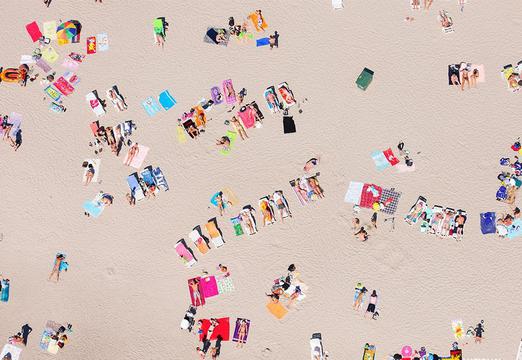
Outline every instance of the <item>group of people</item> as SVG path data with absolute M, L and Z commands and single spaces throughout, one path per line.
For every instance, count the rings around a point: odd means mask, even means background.
M 0 118 L 2 122 L 1 125 L 0 133 L 2 136 L 2 140 L 7 141 L 16 152 L 22 144 L 22 130 L 19 126 L 15 126 L 15 125 L 8 115 L 1 115 L 0 113 Z
M 30 324 L 26 324 L 22 326 L 21 331 L 14 335 L 8 338 L 8 343 L 14 345 L 20 345 L 27 346 L 29 334 L 31 333 L 33 329 L 28 325 Z
M 302 282 L 300 278 L 300 274 L 297 270 L 295 264 L 289 264 L 286 275 L 282 276 L 275 280 L 270 292 L 265 295 L 270 298 L 271 302 L 280 303 L 281 297 L 288 299 L 286 307 L 290 309 L 293 306 L 295 302 L 301 299 L 303 295 L 303 293 L 306 289 L 306 285 Z
M 362 224 L 359 217 L 354 217 L 352 220 L 352 230 L 353 234 L 358 240 L 363 241 L 368 241 L 370 233 L 377 229 L 377 212 L 373 212 L 369 223 Z M 355 216 L 358 212 L 359 207 L 354 205 L 354 214 Z
M 353 304 L 352 308 L 358 312 L 367 295 L 368 289 L 360 282 L 356 284 L 354 296 Z M 364 317 L 370 316 L 374 321 L 379 315 L 376 309 L 378 297 L 376 290 L 373 290 L 370 295 L 368 299 L 368 305 L 364 313 Z
M 208 353 L 210 349 L 210 355 L 212 360 L 216 360 L 219 355 L 220 355 L 222 338 L 219 334 L 217 337 L 214 346 L 212 346 L 211 338 L 214 330 L 219 324 L 219 320 L 215 318 L 210 318 L 210 326 L 207 331 L 203 336 L 203 347 L 197 347 L 196 350 L 201 360 L 206 359 L 207 351 Z M 195 332 L 197 336 L 201 336 L 203 334 L 202 325 L 202 320 L 198 320 Z
M 477 67 L 473 68 L 471 63 L 463 62 L 459 64 L 453 64 L 449 66 L 450 85 L 460 86 L 460 87 L 463 92 L 467 83 L 468 89 L 475 88 L 480 75 L 480 71 Z

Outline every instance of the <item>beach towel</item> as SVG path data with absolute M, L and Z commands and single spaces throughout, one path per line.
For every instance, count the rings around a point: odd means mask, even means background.
M 237 205 L 239 201 L 235 194 L 232 190 L 227 187 L 222 190 L 225 200 L 231 203 L 231 206 L 233 206 Z
M 522 236 L 522 220 L 520 219 L 515 219 L 512 224 L 512 225 L 508 227 L 508 233 L 506 237 L 510 239 L 514 239 L 513 238 Z
M 167 111 L 171 108 L 177 103 L 173 96 L 170 94 L 168 90 L 166 90 L 161 93 L 160 94 L 158 98 L 160 103 L 163 108 Z
M 79 63 L 67 57 L 67 59 L 66 57 L 62 63 L 62 66 L 72 71 L 76 71 L 79 67 Z
M 105 115 L 105 110 L 102 104 L 94 92 L 89 92 L 85 97 L 86 101 L 89 105 L 91 109 L 96 115 L 98 117 Z
M 250 107 L 243 106 L 241 109 L 238 113 L 238 115 L 240 118 L 243 124 L 247 129 L 251 128 L 255 126 L 255 110 Z
M 462 360 L 462 350 L 460 349 L 452 349 L 451 351 L 450 349 L 450 354 L 451 360 Z
M 194 265 L 197 261 L 188 247 L 183 239 L 181 239 L 176 243 L 175 248 L 175 249 L 177 253 L 182 259 L 186 267 L 190 267 Z
M 270 41 L 271 40 L 267 37 L 263 38 L 261 38 L 256 40 L 256 47 L 259 47 L 269 45 Z
M 379 203 L 380 197 L 381 199 L 382 188 L 374 184 L 365 183 L 363 186 L 361 196 L 360 202 L 359 206 L 366 208 L 373 208 L 373 203 Z
M 226 102 L 228 104 L 234 104 L 236 101 L 236 95 L 231 78 L 223 81 L 222 85 Z
M 216 192 L 211 198 L 210 201 L 211 204 L 216 207 L 218 206 L 217 198 L 221 193 L 223 205 L 224 208 L 227 208 L 231 206 L 228 202 L 232 203 L 232 207 L 234 205 L 235 201 L 235 195 L 230 191 L 232 190 L 227 189 L 228 195 L 227 193 L 226 195 L 224 190 Z
M 224 276 L 222 277 L 217 279 L 217 281 L 218 293 L 221 294 L 233 292 L 235 289 L 234 285 L 230 276 Z
M 83 206 L 84 210 L 94 218 L 98 218 L 101 214 L 105 208 L 104 204 L 98 201 L 98 197 L 94 200 L 84 202 Z
M 219 150 L 220 154 L 224 155 L 228 155 L 231 152 L 237 136 L 237 134 L 235 131 L 229 130 L 228 130 L 226 135 L 230 141 L 230 144 L 228 148 L 226 149 L 221 149 Z
M 256 30 L 257 31 L 265 31 L 267 28 L 268 27 L 263 15 L 261 17 L 255 12 L 253 13 L 251 13 L 248 17 L 248 19 L 250 19 L 254 26 Z
M 239 342 L 239 330 L 241 326 L 242 323 L 246 323 L 246 330 L 244 336 L 242 340 L 243 343 L 246 343 L 248 339 L 248 336 L 250 328 L 250 323 L 251 323 L 249 319 L 239 318 L 237 318 L 235 326 L 235 328 L 232 339 L 233 342 Z
M 57 25 L 56 21 L 52 20 L 54 21 L 48 21 L 43 23 L 43 35 L 47 38 L 52 39 L 50 40 L 55 40 L 57 37 L 56 33 Z
M 294 119 L 293 121 L 293 116 L 292 116 L 287 115 L 283 116 L 283 133 L 286 134 L 295 133 L 296 131 L 296 127 Z
M 101 33 L 96 35 L 96 43 L 97 51 L 102 52 L 108 51 L 109 49 L 109 42 L 107 33 Z
M 409 166 L 404 163 L 400 163 L 396 165 L 395 164 L 395 169 L 396 169 L 398 173 L 413 172 L 415 171 L 416 167 L 415 163 L 414 163 L 410 166 Z
M 157 113 L 161 111 L 161 108 L 160 108 L 158 103 L 154 97 L 151 96 L 142 101 L 142 105 L 148 116 L 151 117 L 155 115 Z
M 295 96 L 294 96 L 293 92 L 289 87 L 289 85 L 285 82 L 281 82 L 277 87 L 279 94 L 281 97 L 284 103 L 287 107 L 290 107 L 296 104 Z
M 96 36 L 91 36 L 86 39 L 86 50 L 87 54 L 95 54 L 97 51 L 97 43 Z
M 31 38 L 32 41 L 35 42 L 37 41 L 43 36 L 37 23 L 35 22 L 37 21 L 33 21 L 25 26 L 28 33 Z
M 208 339 L 208 340 L 213 341 L 217 339 L 219 335 L 223 341 L 229 341 L 230 337 L 230 330 L 229 317 L 221 318 L 215 319 L 218 321 L 218 325 L 213 329 L 212 333 Z M 202 323 L 201 328 L 200 328 L 202 332 L 199 337 L 201 342 L 207 337 L 207 333 L 210 327 L 211 323 L 210 319 L 201 319 Z
M 344 7 L 343 0 L 332 0 L 332 5 L 333 9 L 342 9 Z
M 55 101 L 59 101 L 62 95 L 58 90 L 51 85 L 48 85 L 44 90 L 44 91 L 51 99 Z
M 0 359 L 2 359 L 8 354 L 12 355 L 11 356 L 10 360 L 18 360 L 20 359 L 20 355 L 22 351 L 22 348 L 20 348 L 14 345 L 10 344 L 5 344 L 0 353 Z
M 301 179 L 297 178 L 299 179 L 291 180 L 289 181 L 290 185 L 292 188 L 295 194 L 302 206 L 305 206 L 308 202 L 308 197 L 304 194 L 302 194 L 299 188 L 299 180 Z
M 169 186 L 165 177 L 161 169 L 162 168 L 157 167 L 153 169 L 152 170 L 152 174 L 157 187 L 164 190 L 164 191 L 168 191 L 169 190 Z
M 278 319 L 281 319 L 285 317 L 288 312 L 288 310 L 279 302 L 280 301 L 276 302 L 270 301 L 266 306 L 269 312 Z
M 139 169 L 142 165 L 150 149 L 144 145 L 138 144 L 139 151 L 138 152 L 134 157 L 130 163 L 129 166 Z M 129 156 L 129 152 L 128 152 L 123 161 L 125 165 L 126 164 Z
M 20 64 L 24 64 L 28 65 L 33 64 L 36 62 L 32 55 L 21 55 L 20 62 Z
M 207 253 L 209 249 L 208 245 L 201 235 L 199 231 L 196 229 L 189 233 L 189 237 L 191 241 L 195 244 L 197 248 L 200 253 L 205 254 Z
M 127 177 L 127 183 L 128 183 L 131 194 L 131 196 L 135 198 L 138 202 L 139 201 L 145 198 L 145 195 L 142 187 L 139 182 L 139 178 L 137 173 L 133 173 Z
M 373 80 L 374 72 L 371 70 L 365 67 L 360 74 L 356 80 L 356 84 L 358 88 L 365 91 Z
M 375 358 L 376 349 L 374 345 L 365 344 L 363 355 L 363 360 L 374 360 Z
M 42 69 L 45 73 L 47 73 L 52 70 L 52 69 L 46 61 L 41 58 L 36 61 L 36 65 Z
M 202 291 L 205 297 L 206 298 L 213 297 L 220 294 L 219 293 L 217 283 L 215 276 L 206 276 L 201 278 L 201 282 L 200 283 Z
M 1 280 L 2 284 L 2 289 L 0 295 L 0 301 L 3 302 L 7 302 L 9 301 L 10 289 L 10 282 L 9 282 L 5 280 Z
M 242 217 L 238 216 L 230 219 L 233 225 L 234 231 L 236 236 L 240 236 L 244 234 L 243 229 L 241 225 L 241 218 Z
M 206 229 L 211 239 L 211 240 L 216 248 L 223 246 L 225 244 L 219 231 L 214 221 L 209 221 L 205 226 Z
M 58 60 L 59 56 L 58 54 L 52 46 L 50 46 L 45 48 L 41 51 L 42 57 L 47 63 L 51 63 L 52 64 L 56 62 Z
M 266 101 L 267 105 L 267 106 L 272 113 L 278 112 L 280 107 L 280 103 L 274 86 L 269 86 L 271 87 L 266 88 L 264 92 L 264 97 Z
M 55 88 L 59 90 L 63 95 L 67 96 L 73 93 L 74 89 L 74 88 L 70 83 L 66 81 L 64 77 L 62 76 L 57 79 L 53 84 Z
M 461 320 L 453 320 L 452 323 L 452 329 L 455 339 L 458 340 L 462 338 L 463 334 L 463 321 Z
M 219 87 L 215 86 L 211 88 L 211 97 L 214 104 L 218 105 L 222 103 L 224 99 L 223 95 Z
M 211 44 L 218 45 L 227 46 L 229 41 L 230 36 L 230 32 L 223 28 L 220 28 L 208 27 L 204 37 L 204 42 Z
M 397 210 L 398 204 L 402 193 L 395 191 L 394 187 L 390 189 L 383 189 L 381 195 L 380 203 L 384 205 L 384 206 L 380 208 L 380 211 L 386 214 L 390 215 L 394 215 Z
M 100 170 L 101 159 L 86 159 L 83 161 L 89 163 L 87 164 L 92 164 L 95 172 L 91 180 L 92 183 L 97 183 L 99 179 L 99 174 Z M 83 174 L 83 182 L 85 183 L 88 171 L 88 167 L 86 167 Z
M 187 281 L 188 285 L 189 293 L 191 301 L 191 304 L 196 307 L 205 305 L 206 303 L 206 296 L 205 296 L 203 291 L 202 290 L 201 277 L 197 277 L 190 279 Z M 192 288 L 190 284 L 191 284 L 192 281 L 199 281 L 198 286 L 197 286 L 199 294 L 199 298 L 196 297 Z
M 480 213 L 480 222 L 481 230 L 482 234 L 491 234 L 496 232 L 496 213 L 494 212 L 488 212 L 484 213 Z
M 386 157 L 382 151 L 375 151 L 371 153 L 371 157 L 373 160 L 378 171 L 382 171 L 391 166 L 390 165 L 390 164 Z

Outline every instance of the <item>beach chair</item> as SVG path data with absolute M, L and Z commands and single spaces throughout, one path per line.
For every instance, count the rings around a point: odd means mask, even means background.
M 313 333 L 310 340 L 311 356 L 311 360 L 324 360 L 326 359 L 322 343 L 322 338 L 321 333 Z
M 203 238 L 200 232 L 196 227 L 192 232 L 189 233 L 189 237 L 191 241 L 195 244 L 198 250 L 201 254 L 206 254 L 210 248 L 209 247 L 207 243 Z
M 139 201 L 145 198 L 144 191 L 139 182 L 139 178 L 137 173 L 136 172 L 128 176 L 127 180 L 129 187 L 131 191 L 131 196 L 135 196 L 133 197 L 138 201 Z
M 163 174 L 161 168 L 157 167 L 153 170 L 151 166 L 150 168 L 152 169 L 152 174 L 157 187 L 164 190 L 164 191 L 168 191 L 169 187 L 166 179 Z
M 219 231 L 216 225 L 216 221 L 217 220 L 213 219 L 206 224 L 205 223 L 205 227 L 215 247 L 218 248 L 224 245 L 225 244 Z
M 365 67 L 358 77 L 356 81 L 358 88 L 364 91 L 368 88 L 373 79 L 374 73 L 373 71 Z
M 176 253 L 180 256 L 186 267 L 190 267 L 197 263 L 197 259 L 193 256 L 192 252 L 183 239 L 181 239 L 176 243 L 175 247 Z

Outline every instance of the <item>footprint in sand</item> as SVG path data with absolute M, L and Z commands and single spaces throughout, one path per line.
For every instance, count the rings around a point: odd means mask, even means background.
M 107 268 L 106 271 L 107 275 L 112 276 L 115 274 L 115 269 L 113 268 Z

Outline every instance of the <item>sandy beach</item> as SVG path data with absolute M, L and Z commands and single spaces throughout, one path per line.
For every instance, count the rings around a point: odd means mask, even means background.
M 35 66 L 39 78 L 26 86 L 0 82 L 0 114 L 22 114 L 23 143 L 16 153 L 6 140 L 0 142 L 0 181 L 4 185 L 0 203 L 0 275 L 10 279 L 10 299 L 0 303 L 0 347 L 27 322 L 34 329 L 19 359 L 50 359 L 50 355 L 38 347 L 47 320 L 73 324 L 68 342 L 54 359 L 197 359 L 198 337 L 179 328 L 190 301 L 187 280 L 227 265 L 236 290 L 208 300 L 197 312 L 197 319 L 230 317 L 232 332 L 236 317 L 251 320 L 248 342 L 239 350 L 233 341 L 223 342 L 219 359 L 310 359 L 310 335 L 319 331 L 330 360 L 362 358 L 365 342 L 376 346 L 375 360 L 387 360 L 406 344 L 448 357 L 453 342 L 458 340 L 464 359 L 516 359 L 521 336 L 520 240 L 481 234 L 480 212 L 507 213 L 511 207 L 496 200 L 500 158 L 516 154 L 509 148 L 519 135 L 519 104 L 522 94 L 508 92 L 500 70 L 521 60 L 518 48 L 521 4 L 515 1 L 497 2 L 470 0 L 461 13 L 457 1 L 435 0 L 430 10 L 412 10 L 409 1 L 344 1 L 344 9 L 334 10 L 329 1 L 123 1 L 105 0 L 99 5 L 93 1 L 53 0 L 48 9 L 40 0 L 4 1 L 1 35 L 0 67 L 18 67 L 21 55 L 31 55 L 35 47 L 24 26 L 31 22 L 78 20 L 82 26 L 80 43 L 63 45 L 52 44 L 61 57 L 52 67 L 59 75 L 66 70 L 60 65 L 69 52 L 85 53 L 87 37 L 107 32 L 110 50 L 86 56 L 76 72 L 80 81 L 64 102 L 66 113 L 50 112 L 40 82 L 44 72 Z M 249 140 L 237 139 L 229 155 L 223 156 L 214 143 L 231 128 L 223 123 L 231 118 L 230 105 L 215 105 L 207 112 L 208 126 L 197 140 L 178 141 L 178 118 L 224 80 L 232 78 L 236 92 L 247 88 L 246 102 L 256 101 L 264 115 L 262 128 L 247 128 Z M 96 120 L 109 127 L 132 119 L 137 127 L 131 139 L 150 148 L 143 166 L 161 167 L 171 189 L 129 206 L 127 176 L 138 170 L 122 164 L 128 147 L 116 158 L 107 146 L 98 157 L 88 143 L 94 139 L 89 124 Z M 343 201 L 351 180 L 401 191 L 393 228 L 380 213 L 376 229 L 364 243 L 354 237 L 352 229 L 353 205 Z M 402 220 L 420 195 L 431 205 L 467 210 L 463 240 L 424 234 Z M 267 292 L 291 263 L 296 265 L 307 294 L 279 321 L 266 310 Z M 208 26 L 227 28 L 230 15 L 240 22 L 255 10 L 261 8 L 269 28 L 243 44 L 232 38 L 227 46 L 216 46 L 202 41 Z M 283 134 L 282 112 L 270 113 L 263 94 L 266 88 L 287 81 L 298 103 L 289 109 L 298 130 L 292 134 Z M 303 175 L 303 166 L 311 157 L 321 157 L 316 169 L 325 196 L 302 207 L 288 181 Z M 396 152 L 399 141 L 403 139 L 415 163 L 415 172 L 398 173 L 394 168 L 378 171 L 369 154 L 391 147 Z M 193 228 L 215 217 L 226 244 L 201 255 L 187 237 Z M 463 62 L 484 65 L 485 80 L 470 90 L 448 85 L 448 65 Z M 118 113 L 108 101 L 107 114 L 97 119 L 84 97 L 95 88 L 102 95 L 115 84 L 125 96 L 128 109 Z M 282 189 L 293 216 L 263 227 L 258 200 Z M 351 309 L 357 282 L 379 293 L 377 321 Z M 249 203 L 256 209 L 258 233 L 236 237 L 230 219 Z M 168 89 L 178 104 L 149 118 L 141 101 Z M 113 195 L 114 201 L 98 218 L 86 217 L 82 205 L 101 191 Z M 466 337 L 456 340 L 452 331 L 453 320 L 463 320 L 464 330 L 484 320 L 485 332 L 481 345 Z M 229 187 L 240 201 L 221 216 L 209 201 L 213 194 Z M 100 158 L 99 183 L 82 184 L 83 159 Z M 152 22 L 157 17 L 165 17 L 170 24 L 164 48 L 154 45 Z M 56 253 L 66 253 L 69 267 L 58 283 L 48 280 Z M 199 262 L 187 269 L 174 249 L 179 239 L 185 239 Z M 278 30 L 279 48 L 256 47 L 254 40 Z M 376 72 L 366 92 L 358 88 L 354 82 L 365 67 Z M 437 15 L 442 8 L 452 16 L 454 33 L 443 34 Z M 373 212 L 363 208 L 358 216 L 367 223 Z

